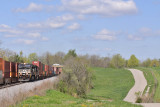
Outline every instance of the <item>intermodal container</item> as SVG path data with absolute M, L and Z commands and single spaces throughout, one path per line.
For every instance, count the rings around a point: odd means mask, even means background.
M 51 73 L 53 72 L 53 69 L 50 65 L 49 67 L 49 76 L 53 76 L 55 74 Z
M 43 79 L 43 72 L 42 63 L 39 61 L 33 61 L 32 64 L 38 66 L 39 76 L 40 79 Z
M 0 59 L 0 84 L 7 83 L 11 83 L 11 80 L 10 75 L 11 77 L 10 68 L 10 62 L 6 61 L 1 58 Z
M 48 76 L 49 74 L 49 66 L 47 65 L 45 65 L 45 76 Z

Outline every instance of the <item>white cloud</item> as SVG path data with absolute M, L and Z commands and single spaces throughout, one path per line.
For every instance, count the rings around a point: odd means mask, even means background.
M 80 25 L 77 23 L 73 23 L 72 25 L 68 26 L 68 29 L 72 31 L 80 29 Z
M 18 28 L 15 29 L 7 25 L 2 24 L 1 26 L 0 24 L 0 34 L 1 32 L 4 36 L 4 37 L 8 38 L 19 37 L 34 38 L 38 38 L 41 37 L 41 32 L 37 32 L 34 30 L 35 31 L 31 30 L 21 29 L 22 28 L 16 29 Z M 30 26 L 31 28 L 31 25 Z
M 152 30 L 151 28 L 143 27 L 144 28 L 139 28 L 141 29 L 137 30 L 135 34 L 128 34 L 128 39 L 133 40 L 137 40 L 135 41 L 140 40 L 144 40 L 146 38 L 151 37 L 160 36 L 160 30 Z
M 14 34 L 16 35 L 17 34 L 22 34 L 23 32 L 19 30 L 11 28 L 10 26 L 3 24 L 1 24 L 0 27 L 0 33 Z
M 74 17 L 73 16 L 69 14 L 65 14 L 65 15 L 54 17 L 48 18 L 47 20 L 40 22 L 27 23 L 19 24 L 18 26 L 21 28 L 38 29 L 39 30 L 40 28 L 40 30 L 44 29 L 42 30 L 47 29 L 55 29 L 64 27 L 67 21 L 75 20 L 74 19 Z
M 133 35 L 128 35 L 128 39 L 138 41 L 143 39 L 144 38 Z
M 51 21 L 47 21 L 45 22 L 41 22 L 27 23 L 17 25 L 21 28 L 25 28 L 34 29 L 40 30 L 41 29 L 45 30 L 43 29 L 54 28 L 55 29 L 63 27 L 65 24 L 64 22 L 55 22 Z
M 42 39 L 41 37 L 42 41 L 48 41 L 50 39 L 46 37 L 42 37 Z
M 32 37 L 36 38 L 41 36 L 41 34 L 37 32 L 33 32 L 26 34 L 30 37 Z
M 11 37 L 17 37 L 17 35 L 9 34 L 5 34 L 7 35 L 3 35 L 8 38 Z
M 29 45 L 33 44 L 35 41 L 34 40 L 24 39 L 18 39 L 13 42 L 15 43 L 24 44 Z
M 85 16 L 81 14 L 77 15 L 77 18 L 81 20 L 84 20 L 85 18 Z
M 8 33 L 17 34 L 21 34 L 22 32 L 18 30 L 12 29 L 0 29 L 0 33 Z
M 55 22 L 51 22 L 47 24 L 47 27 L 53 28 L 57 29 L 55 28 L 60 28 L 64 26 L 66 24 L 63 22 L 57 22 L 59 23 Z
M 3 29 L 7 29 L 11 27 L 10 26 L 3 24 L 0 25 L 1 30 L 3 27 Z
M 102 30 L 92 37 L 95 39 L 102 40 L 107 40 L 112 41 L 116 39 L 116 33 L 114 32 L 112 32 L 106 29 L 104 29 Z
M 26 23 L 24 24 L 19 24 L 18 26 L 21 28 L 42 28 L 44 26 L 40 23 Z
M 62 21 L 70 21 L 74 19 L 74 16 L 70 14 L 66 14 L 62 16 L 57 16 L 56 18 Z
M 31 3 L 27 6 L 29 7 L 23 8 L 19 8 L 15 9 L 15 12 L 23 12 L 21 13 L 28 12 L 35 12 L 42 11 L 44 7 L 42 6 L 44 5 L 40 5 L 35 3 Z
M 62 1 L 62 5 L 61 10 L 66 10 L 78 13 L 79 14 L 97 14 L 108 17 L 118 16 L 125 15 L 133 14 L 137 13 L 138 9 L 137 9 L 136 5 L 133 0 L 124 0 L 126 1 L 122 0 L 60 0 Z
M 91 52 L 97 52 L 104 51 L 102 52 L 106 51 L 104 52 L 110 52 L 114 50 L 110 48 L 103 48 L 99 47 L 99 48 L 88 47 L 84 47 L 80 49 L 80 51 Z

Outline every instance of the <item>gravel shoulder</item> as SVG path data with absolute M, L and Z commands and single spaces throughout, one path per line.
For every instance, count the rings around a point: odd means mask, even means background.
M 50 77 L 52 78 L 48 78 L 46 79 L 33 82 L 28 82 L 18 85 L 2 89 L 0 89 L 0 102 L 4 100 L 4 99 L 13 100 L 15 99 L 13 99 L 18 93 L 19 95 L 19 92 L 23 93 L 27 93 L 27 92 L 31 91 L 38 86 L 39 86 L 45 82 L 47 82 L 51 81 L 52 82 L 53 80 L 54 82 L 57 77 Z

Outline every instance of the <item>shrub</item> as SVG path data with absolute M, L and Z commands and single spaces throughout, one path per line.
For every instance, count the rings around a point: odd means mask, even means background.
M 88 68 L 87 70 L 87 65 L 84 64 L 83 61 L 82 61 L 78 59 L 71 59 L 73 60 L 68 60 L 70 61 L 68 65 L 65 66 L 63 73 L 59 76 L 58 81 L 56 84 L 56 88 L 60 91 L 64 93 L 68 93 L 74 96 L 75 96 L 76 93 L 76 95 L 81 97 L 85 97 L 86 95 L 86 94 L 90 88 L 93 88 L 92 79 L 93 81 L 94 77 L 92 73 Z

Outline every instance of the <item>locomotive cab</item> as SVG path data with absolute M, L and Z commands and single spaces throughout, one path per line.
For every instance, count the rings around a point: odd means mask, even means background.
M 18 69 L 18 81 L 35 81 L 33 80 L 38 79 L 39 75 L 38 71 L 38 67 L 36 65 L 28 64 L 24 64 L 26 63 L 22 64 L 19 64 Z

